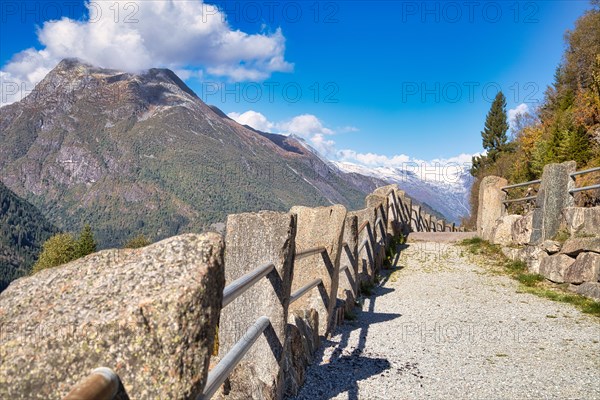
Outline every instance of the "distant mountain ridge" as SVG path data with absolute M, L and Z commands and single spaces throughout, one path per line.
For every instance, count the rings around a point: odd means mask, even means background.
M 375 177 L 388 183 L 395 183 L 412 198 L 417 201 L 428 205 L 450 221 L 460 225 L 462 218 L 470 214 L 470 208 L 469 199 L 471 187 L 474 180 L 467 169 L 463 168 L 456 176 L 443 176 L 436 180 L 424 180 L 414 172 L 406 169 L 389 167 L 379 167 L 371 168 L 347 162 L 333 162 L 339 169 L 347 173 L 352 173 Z
M 154 240 L 189 231 L 203 230 L 215 222 L 224 221 L 227 214 L 265 209 L 287 210 L 293 205 L 317 206 L 340 202 L 350 209 L 362 208 L 365 194 L 374 189 L 381 181 L 345 173 L 317 156 L 296 138 L 259 132 L 236 123 L 215 107 L 207 106 L 170 70 L 154 69 L 138 74 L 98 68 L 73 59 L 60 62 L 22 101 L 0 108 L 0 175 L 6 186 L 39 208 L 48 219 L 66 231 L 79 231 L 85 222 L 92 226 L 101 247 L 118 246 L 134 234 L 143 233 Z

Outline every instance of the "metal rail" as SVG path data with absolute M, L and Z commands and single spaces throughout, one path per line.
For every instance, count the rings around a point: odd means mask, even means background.
M 210 372 L 209 372 L 206 385 L 202 394 L 195 399 L 198 400 L 206 400 L 210 399 L 223 383 L 260 336 L 262 335 L 266 328 L 270 325 L 270 321 L 268 317 L 262 316 L 248 329 L 244 335 Z
M 108 368 L 103 367 L 95 369 L 92 373 L 77 384 L 66 396 L 63 400 L 112 400 L 117 394 L 119 390 L 120 382 L 118 375 L 115 372 Z
M 294 303 L 296 301 L 309 291 L 322 283 L 322 279 L 318 278 L 307 284 L 293 293 L 290 297 L 290 304 Z
M 569 190 L 570 195 L 571 194 L 583 191 L 588 190 L 600 189 L 600 184 L 595 184 L 597 185 L 592 185 L 584 187 L 578 188 L 573 189 Z
M 537 179 L 539 180 L 535 180 L 521 183 L 505 186 L 500 189 L 503 191 L 505 191 L 507 189 L 515 188 L 529 185 L 538 184 L 542 182 L 541 179 Z
M 521 198 L 508 200 L 503 201 L 504 205 L 505 204 L 520 202 L 527 201 L 537 199 L 537 195 L 533 196 L 529 196 Z
M 299 259 L 313 255 L 322 253 L 326 251 L 326 248 L 321 246 L 322 247 L 316 247 L 301 251 L 302 252 L 297 252 L 295 256 L 296 259 Z
M 571 177 L 574 177 L 578 175 L 581 175 L 594 172 L 600 171 L 600 167 L 595 167 L 589 169 L 575 172 L 570 174 Z
M 225 307 L 251 287 L 257 282 L 271 272 L 275 267 L 273 263 L 269 263 L 262 266 L 239 278 L 226 286 L 223 292 L 223 296 L 222 307 Z

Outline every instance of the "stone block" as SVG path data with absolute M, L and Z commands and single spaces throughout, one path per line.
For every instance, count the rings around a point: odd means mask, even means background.
M 600 302 L 600 283 L 596 282 L 584 282 L 576 288 L 576 293 L 593 299 Z
M 284 389 L 283 360 L 286 342 L 285 338 L 291 287 L 296 228 L 296 216 L 288 213 L 264 211 L 257 213 L 249 213 L 228 215 L 226 227 L 225 277 L 228 284 L 265 264 L 273 263 L 276 269 L 259 281 L 222 310 L 219 328 L 219 358 L 225 356 L 260 316 L 267 316 L 271 322 L 271 326 L 252 347 L 231 375 L 229 381 L 229 390 L 226 398 L 230 400 L 252 398 L 259 392 L 263 399 L 282 399 Z
M 551 240 L 546 240 L 541 243 L 540 248 L 549 254 L 554 254 L 559 252 L 561 248 L 561 244 L 557 241 Z
M 530 212 L 520 218 L 513 223 L 512 232 L 512 240 L 513 244 L 518 245 L 526 245 L 530 243 L 530 241 L 532 230 L 532 226 L 533 214 L 534 213 Z
M 566 241 L 563 245 L 561 249 L 561 253 L 566 254 L 572 256 L 576 256 L 582 252 L 591 252 L 600 253 L 600 237 L 591 237 L 589 238 L 571 238 Z
M 565 273 L 571 266 L 576 260 L 564 254 L 557 254 L 542 259 L 540 265 L 540 269 L 539 273 L 547 279 L 556 283 L 565 283 Z
M 490 240 L 492 236 L 492 232 L 498 218 L 504 215 L 505 207 L 503 203 L 507 195 L 500 189 L 508 184 L 507 180 L 496 176 L 487 176 L 481 180 L 478 203 L 479 205 L 477 219 L 477 232 L 480 237 L 485 240 Z
M 358 287 L 360 288 L 361 284 L 367 284 L 373 281 L 375 272 L 375 254 L 371 245 L 375 241 L 373 229 L 377 213 L 373 208 L 366 208 L 361 210 L 349 212 L 348 215 L 357 217 L 358 227 L 362 228 L 358 233 L 358 238 L 357 243 L 360 251 L 358 253 L 357 259 L 358 263 L 357 267 L 358 273 Z M 368 244 L 362 248 L 360 247 L 365 240 L 367 240 Z M 369 224 L 365 226 L 365 222 L 369 222 Z
M 504 215 L 496 220 L 496 223 L 492 230 L 492 232 L 489 239 L 491 243 L 505 246 L 513 244 L 513 227 L 514 223 L 521 219 L 522 217 L 518 215 Z
M 291 313 L 289 317 L 288 332 L 287 338 L 289 343 L 288 347 L 290 350 L 285 360 L 284 368 L 285 372 L 285 392 L 286 396 L 295 396 L 303 384 L 305 380 L 306 369 L 313 359 L 314 354 L 320 346 L 319 327 L 319 317 L 317 312 L 313 309 L 309 310 L 297 310 Z
M 354 306 L 358 291 L 358 257 L 357 253 L 358 243 L 358 217 L 354 215 L 347 215 L 344 226 L 343 243 L 344 245 L 341 251 L 340 262 L 340 269 L 347 267 L 344 272 L 340 273 L 338 289 L 338 298 L 342 299 L 345 303 L 345 311 L 350 311 Z
M 579 207 L 568 207 L 563 210 L 563 216 L 566 227 L 568 231 L 572 236 L 579 235 L 585 235 L 600 236 L 600 206 L 587 208 Z
M 531 239 L 532 244 L 538 244 L 547 239 L 553 239 L 558 232 L 561 224 L 563 208 L 573 207 L 573 196 L 569 194 L 569 190 L 575 187 L 574 181 L 569 175 L 576 170 L 576 163 L 571 161 L 560 164 L 549 164 L 544 167 L 542 178 L 542 182 L 537 197 L 532 224 L 533 228 Z
M 79 381 L 100 366 L 112 368 L 120 377 L 127 393 L 133 398 L 158 399 L 195 399 L 204 389 L 221 306 L 224 283 L 222 238 L 215 233 L 176 236 L 140 249 L 104 250 L 59 267 L 44 270 L 32 276 L 14 281 L 0 296 L 0 399 L 60 399 Z
M 543 259 L 544 259 L 550 256 L 538 246 L 526 246 L 519 250 L 518 259 L 524 261 L 527 265 L 529 273 L 540 273 L 540 265 Z
M 564 278 L 565 282 L 576 284 L 580 284 L 584 282 L 598 282 L 600 277 L 600 254 L 592 253 L 579 253 L 575 262 L 564 272 Z
M 297 205 L 289 211 L 297 216 L 296 255 L 302 251 L 324 246 L 326 253 L 316 254 L 302 258 L 296 257 L 293 274 L 292 293 L 318 278 L 322 279 L 322 285 L 309 292 L 290 306 L 290 310 L 305 310 L 313 308 L 319 313 L 319 333 L 326 336 L 330 333 L 331 321 L 339 284 L 339 269 L 344 228 L 346 216 L 346 208 L 340 205 L 312 208 Z

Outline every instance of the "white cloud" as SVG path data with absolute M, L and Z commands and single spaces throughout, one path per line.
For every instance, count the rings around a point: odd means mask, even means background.
M 335 153 L 335 143 L 332 139 L 327 139 L 321 134 L 316 134 L 310 138 L 311 143 L 314 148 L 320 153 L 326 156 L 330 156 Z
M 138 1 L 118 2 L 94 1 L 85 3 L 90 17 L 83 21 L 64 18 L 57 20 L 46 21 L 38 31 L 38 40 L 43 46 L 42 50 L 27 49 L 15 55 L 2 69 L 2 90 L 0 104 L 7 104 L 20 99 L 20 93 L 12 94 L 16 87 L 25 85 L 28 92 L 63 58 L 73 57 L 101 67 L 137 72 L 153 67 L 166 67 L 178 70 L 185 77 L 185 70 L 191 70 L 189 77 L 202 69 L 208 73 L 235 81 L 267 79 L 273 72 L 290 72 L 294 66 L 285 60 L 285 38 L 281 30 L 251 34 L 232 29 L 228 23 L 224 12 L 200 0 L 165 0 L 161 1 Z
M 518 115 L 528 114 L 527 113 L 529 112 L 529 108 L 527 104 L 523 103 L 519 104 L 516 108 L 508 110 L 508 114 L 509 126 L 514 127 Z
M 252 110 L 250 110 L 243 113 L 239 113 L 233 112 L 228 114 L 228 116 L 237 122 L 243 125 L 247 125 L 255 129 L 266 132 L 271 132 L 275 126 L 275 124 L 271 122 L 262 114 Z
M 305 138 L 309 138 L 315 135 L 331 135 L 335 133 L 332 130 L 323 126 L 323 124 L 316 116 L 309 114 L 303 114 L 293 118 L 289 121 L 280 124 L 280 129 L 288 133 L 294 134 Z
M 346 149 L 338 151 L 338 156 L 341 161 L 346 161 L 357 162 L 362 165 L 369 166 L 375 166 L 398 167 L 410 161 L 410 157 L 403 154 L 390 157 L 383 155 L 371 153 L 359 153 L 353 150 Z
M 250 126 L 255 129 L 263 131 L 278 133 L 286 135 L 292 134 L 300 137 L 304 139 L 319 152 L 327 156 L 335 154 L 335 142 L 325 137 L 336 134 L 333 130 L 324 126 L 323 122 L 317 117 L 311 114 L 304 114 L 296 116 L 288 120 L 277 122 L 270 121 L 261 113 L 251 110 L 242 113 L 232 112 L 227 115 L 241 124 Z
M 368 152 L 362 153 L 349 149 L 337 150 L 335 141 L 331 138 L 337 133 L 358 131 L 358 129 L 348 126 L 334 130 L 326 127 L 322 121 L 316 116 L 311 114 L 302 114 L 285 121 L 275 122 L 271 121 L 260 112 L 250 110 L 243 113 L 232 112 L 227 115 L 241 124 L 248 125 L 259 130 L 287 135 L 292 134 L 302 137 L 314 148 L 328 158 L 343 162 L 355 164 L 371 168 L 392 168 L 410 171 L 415 173 L 422 179 L 431 181 L 444 182 L 458 181 L 466 169 L 471 167 L 472 157 L 480 154 L 462 154 L 447 158 L 439 158 L 431 160 L 422 160 L 411 157 L 405 154 L 394 155 L 390 156 Z

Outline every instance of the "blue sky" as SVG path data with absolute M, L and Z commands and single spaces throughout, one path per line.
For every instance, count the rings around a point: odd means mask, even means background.
M 481 152 L 480 132 L 491 101 L 499 87 L 508 97 L 508 108 L 534 108 L 552 79 L 564 49 L 563 34 L 589 6 L 588 1 L 481 1 L 477 2 L 321 1 L 212 2 L 202 6 L 199 0 L 165 2 L 158 11 L 158 1 L 137 5 L 132 2 L 93 2 L 91 8 L 82 2 L 6 2 L 1 3 L 0 58 L 3 74 L 3 91 L 7 91 L 5 82 L 24 81 L 33 85 L 60 57 L 75 56 L 103 66 L 136 71 L 153 66 L 173 68 L 205 101 L 216 105 L 235 118 L 263 129 L 300 135 L 330 158 L 372 165 L 393 165 L 408 160 L 454 159 L 459 155 Z M 61 16 L 71 19 L 57 23 Z

